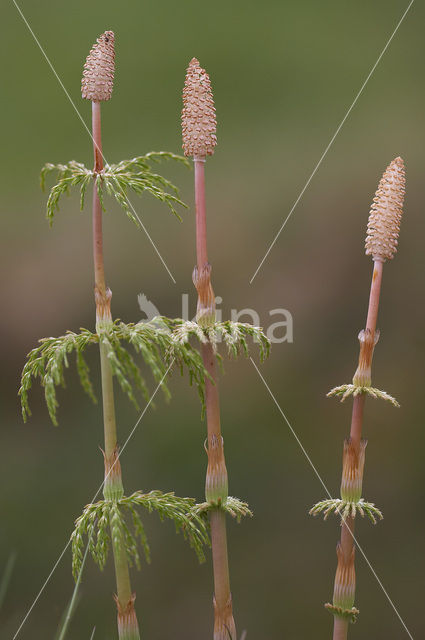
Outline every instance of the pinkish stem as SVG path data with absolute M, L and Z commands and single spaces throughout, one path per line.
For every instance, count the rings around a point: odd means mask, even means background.
M 345 619 L 338 617 L 334 617 L 334 623 L 333 640 L 346 640 L 348 632 L 348 628 L 349 622 Z
M 383 262 L 378 260 L 374 261 L 374 266 L 371 286 L 367 319 L 366 328 L 372 330 L 370 331 L 375 332 L 377 320 L 382 279 L 383 271 Z
M 208 263 L 207 248 L 206 212 L 205 191 L 205 159 L 194 158 L 195 186 L 196 223 L 196 239 L 197 261 L 198 271 L 200 272 L 203 266 Z
M 214 582 L 214 640 L 236 640 L 236 630 L 233 617 L 229 573 L 225 511 L 218 509 L 210 510 L 210 519 Z M 206 484 L 225 486 L 227 492 L 227 478 L 221 432 L 219 397 L 215 355 L 211 344 L 202 344 L 201 350 L 204 366 L 213 380 L 206 378 L 206 404 L 208 439 L 208 449 L 209 465 Z M 205 159 L 194 158 L 195 180 L 196 228 L 197 270 L 200 274 L 208 263 L 207 250 L 205 188 Z M 211 462 L 214 454 L 214 466 Z M 212 477 L 216 471 L 217 477 Z
M 383 271 L 383 261 L 375 260 L 374 265 L 369 300 L 366 327 L 374 335 L 376 328 L 378 313 Z M 350 437 L 356 452 L 359 453 L 362 434 L 363 417 L 365 401 L 365 393 L 356 396 L 353 401 L 352 416 L 350 432 Z M 351 517 L 347 517 L 342 523 L 341 532 L 341 547 L 345 561 L 347 564 L 354 546 L 355 519 Z M 348 628 L 349 624 L 348 620 L 335 616 L 334 619 L 334 625 L 333 640 L 346 640 L 348 635 Z

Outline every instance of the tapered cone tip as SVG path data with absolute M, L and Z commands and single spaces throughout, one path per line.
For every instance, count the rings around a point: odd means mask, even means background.
M 405 189 L 405 170 L 402 158 L 397 157 L 388 166 L 379 183 L 370 211 L 365 246 L 367 255 L 372 255 L 374 260 L 386 261 L 393 258 L 397 250 L 398 240 L 403 208 Z
M 84 66 L 81 88 L 83 98 L 97 102 L 110 100 L 112 94 L 114 78 L 115 62 L 114 33 L 111 31 L 105 31 L 97 40 L 86 59 Z
M 183 93 L 182 130 L 183 149 L 185 155 L 197 158 L 204 158 L 208 155 L 212 155 L 217 142 L 216 133 L 216 117 L 214 103 L 209 76 L 205 70 L 201 68 L 197 59 L 193 58 L 190 62 L 187 70 Z

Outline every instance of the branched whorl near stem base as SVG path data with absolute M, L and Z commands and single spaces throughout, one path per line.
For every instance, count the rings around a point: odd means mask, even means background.
M 234 497 L 228 496 L 225 502 L 220 501 L 216 503 L 212 502 L 205 502 L 197 504 L 193 507 L 191 512 L 195 514 L 195 515 L 204 516 L 211 510 L 219 509 L 231 515 L 239 524 L 243 516 L 244 517 L 248 516 L 253 517 L 253 512 L 249 509 L 248 503 L 242 501 Z
M 341 516 L 341 525 L 345 519 L 349 517 L 355 518 L 357 514 L 361 515 L 363 517 L 366 515 L 373 524 L 376 524 L 377 520 L 383 520 L 383 513 L 372 503 L 367 502 L 362 499 L 356 502 L 339 499 L 328 499 L 319 502 L 310 509 L 309 514 L 315 516 L 321 514 L 323 514 L 325 521 L 331 513 Z
M 360 612 L 357 608 L 353 607 L 350 609 L 346 609 L 334 605 L 327 602 L 324 606 L 332 615 L 346 619 L 350 622 L 354 624 L 355 623 Z
M 400 406 L 396 399 L 384 391 L 368 386 L 359 386 L 352 384 L 346 384 L 334 388 L 329 392 L 327 393 L 327 397 L 340 397 L 342 403 L 351 395 L 355 397 L 361 394 L 366 394 L 376 399 L 381 399 L 389 402 L 398 409 Z

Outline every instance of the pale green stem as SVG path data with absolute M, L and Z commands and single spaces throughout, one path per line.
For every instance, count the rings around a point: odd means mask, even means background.
M 112 372 L 107 353 L 107 349 L 103 343 L 100 343 L 100 356 L 101 368 L 102 390 L 103 414 L 104 428 L 105 454 L 108 459 L 112 455 L 117 445 L 116 425 L 114 401 L 113 380 Z
M 97 325 L 101 326 L 112 322 L 110 311 L 110 292 L 106 289 L 103 254 L 102 215 L 102 210 L 95 183 L 93 189 L 93 243 L 95 282 L 95 293 Z M 107 346 L 100 342 L 100 357 L 102 388 L 105 452 L 106 461 L 112 457 L 117 447 L 117 441 L 112 369 L 108 359 Z M 132 608 L 132 595 L 126 551 L 124 547 L 118 548 L 113 543 L 112 547 L 115 567 L 118 607 L 118 617 L 120 617 L 120 609 L 124 611 L 130 604 Z M 103 169 L 103 163 L 101 137 L 100 103 L 92 102 L 92 124 L 95 165 L 94 171 L 99 174 Z M 120 465 L 117 460 L 113 471 L 114 477 L 119 476 L 119 480 L 122 484 Z M 138 639 L 139 635 L 138 630 L 133 635 L 134 640 Z

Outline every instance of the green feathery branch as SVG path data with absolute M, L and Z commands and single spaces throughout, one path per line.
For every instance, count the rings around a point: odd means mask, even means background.
M 253 513 L 246 502 L 244 502 L 237 498 L 228 496 L 225 501 L 211 502 L 205 502 L 197 504 L 193 507 L 192 512 L 196 515 L 206 516 L 208 512 L 214 509 L 220 509 L 232 516 L 239 524 L 243 516 L 244 517 L 248 516 L 253 517 Z
M 145 192 L 167 205 L 173 214 L 180 218 L 175 206 L 186 207 L 185 203 L 178 198 L 178 188 L 167 179 L 151 170 L 151 164 L 158 163 L 163 160 L 172 160 L 190 166 L 187 158 L 168 152 L 151 152 L 145 155 L 122 161 L 117 164 L 106 165 L 100 173 L 86 168 L 82 163 L 71 160 L 68 164 L 45 164 L 41 171 L 40 178 L 41 188 L 45 189 L 46 179 L 49 174 L 56 173 L 57 183 L 51 188 L 47 203 L 47 218 L 51 226 L 55 213 L 59 208 L 59 202 L 62 195 L 69 195 L 71 187 L 76 186 L 80 188 L 80 209 L 83 211 L 87 187 L 94 178 L 102 208 L 105 212 L 104 197 L 104 191 L 115 199 L 124 210 L 129 218 L 139 227 L 140 224 L 129 203 L 127 195 L 128 189 L 139 195 Z
M 205 521 L 194 510 L 194 499 L 175 496 L 173 492 L 165 493 L 156 490 L 145 494 L 140 491 L 116 501 L 112 500 L 103 500 L 86 506 L 82 514 L 76 521 L 76 527 L 71 537 L 73 558 L 72 563 L 73 573 L 76 580 L 80 572 L 86 537 L 88 538 L 89 550 L 96 564 L 103 570 L 106 563 L 111 543 L 117 547 L 125 549 L 130 566 L 135 565 L 140 570 L 141 563 L 138 545 L 142 548 L 146 561 L 150 563 L 150 550 L 143 523 L 136 509 L 140 507 L 147 509 L 149 513 L 156 512 L 162 521 L 168 519 L 173 520 L 177 532 L 181 531 L 195 552 L 200 562 L 205 560 L 203 549 L 204 545 L 210 545 Z
M 205 371 L 200 354 L 187 343 L 182 343 L 175 340 L 169 329 L 170 320 L 159 316 L 148 323 L 126 324 L 117 320 L 110 326 L 96 333 L 82 328 L 79 333 L 69 331 L 64 336 L 44 338 L 40 340 L 40 344 L 29 353 L 22 374 L 19 392 L 24 420 L 31 414 L 28 397 L 34 379 L 39 379 L 44 390 L 46 403 L 52 422 L 57 425 L 56 415 L 58 406 L 56 391 L 57 386 L 65 386 L 64 372 L 69 365 L 69 356 L 75 352 L 77 370 L 82 387 L 92 400 L 96 402 L 88 366 L 83 353 L 88 345 L 98 343 L 105 345 L 112 370 L 122 390 L 138 410 L 139 406 L 135 394 L 137 389 L 147 401 L 150 396 L 147 385 L 139 367 L 131 353 L 122 346 L 123 342 L 128 343 L 149 367 L 157 383 L 162 382 L 162 389 L 167 399 L 171 395 L 163 379 L 171 365 L 176 364 L 183 374 L 184 370 L 188 370 L 190 383 L 197 386 L 202 402 L 204 401 Z
M 217 352 L 218 344 L 224 342 L 230 355 L 235 357 L 242 353 L 247 357 L 249 356 L 248 338 L 252 339 L 254 343 L 258 345 L 260 352 L 260 357 L 262 361 L 269 355 L 271 344 L 261 328 L 244 323 L 230 321 L 214 322 L 206 326 L 200 326 L 197 322 L 178 319 L 173 321 L 174 327 L 173 335 L 176 342 L 183 345 L 189 342 L 190 337 L 196 337 L 201 344 L 205 344 L 210 343 L 213 347 L 214 351 Z
M 344 522 L 348 517 L 355 518 L 358 513 L 363 517 L 366 515 L 371 521 L 375 525 L 378 519 L 382 520 L 383 518 L 382 512 L 372 503 L 367 502 L 362 499 L 355 501 L 349 501 L 337 498 L 339 499 L 327 499 L 319 502 L 310 509 L 309 514 L 315 516 L 323 513 L 324 520 L 328 519 L 329 514 L 333 513 L 340 516 Z
M 376 399 L 381 399 L 389 402 L 399 409 L 400 405 L 395 398 L 386 392 L 369 386 L 363 385 L 363 386 L 351 384 L 345 384 L 334 388 L 327 394 L 327 397 L 341 397 L 341 402 L 351 395 L 355 397 L 361 394 L 366 394 Z

